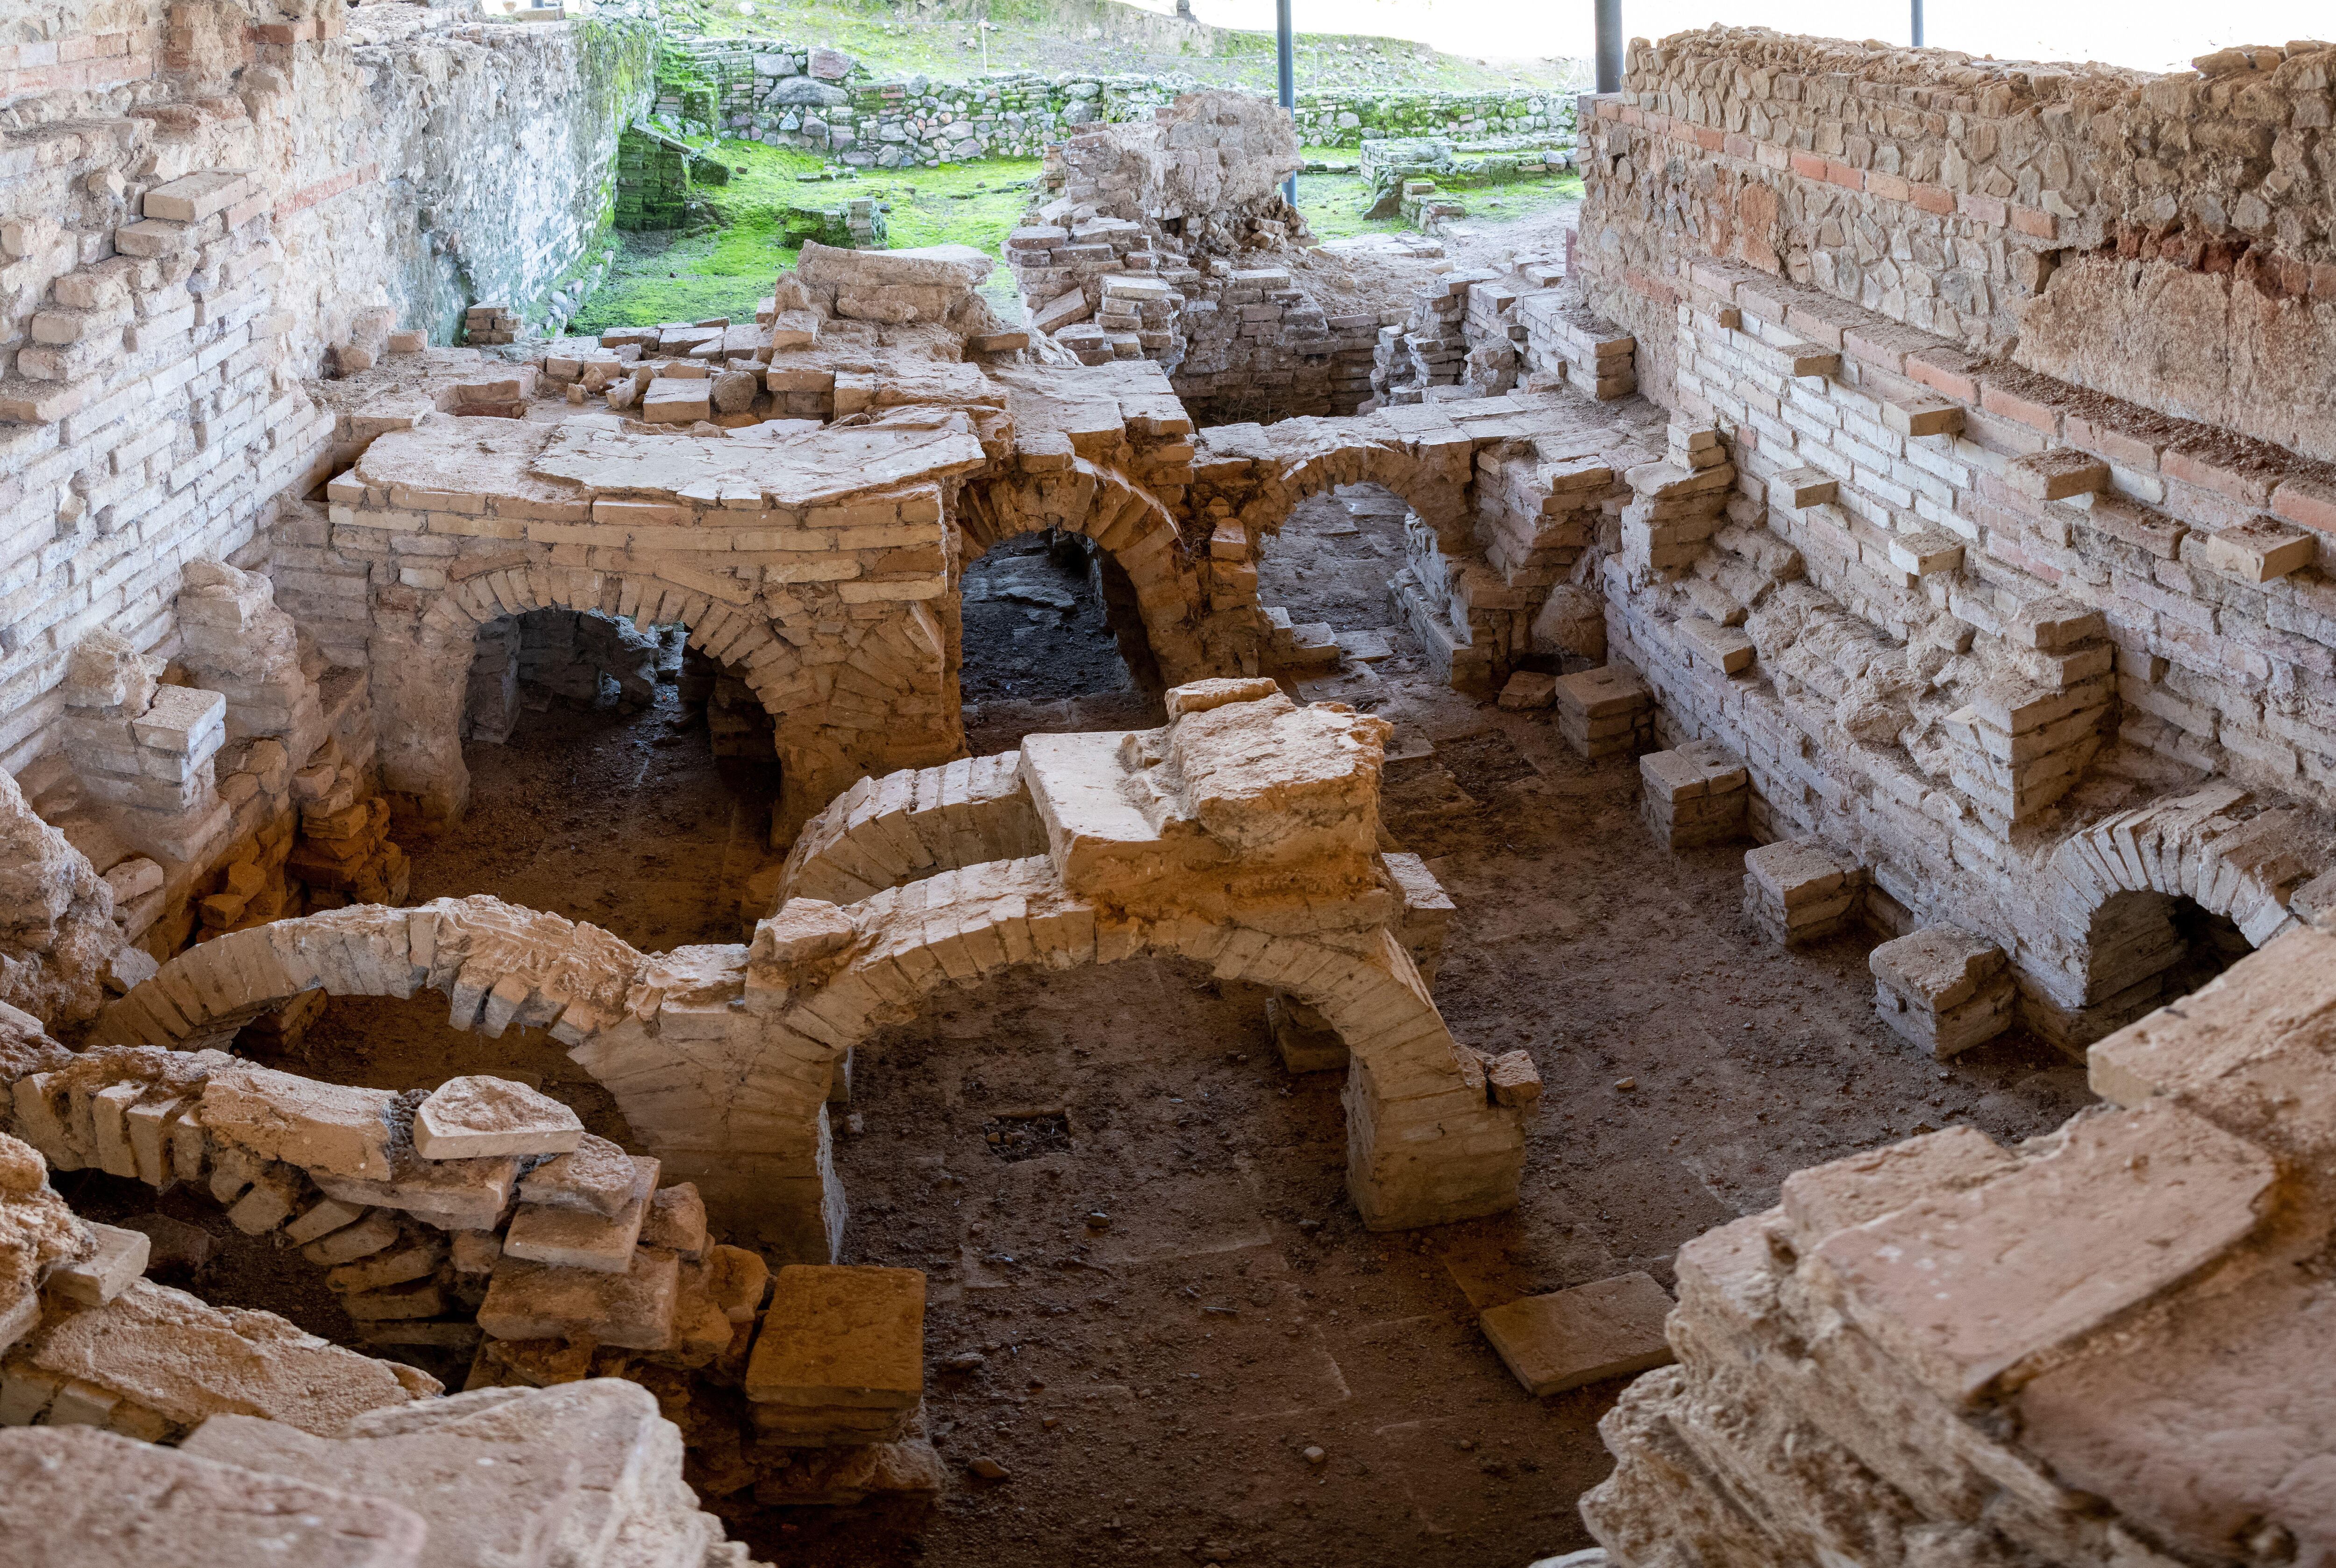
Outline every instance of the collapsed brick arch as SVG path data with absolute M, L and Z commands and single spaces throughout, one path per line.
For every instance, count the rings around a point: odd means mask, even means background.
M 849 661 L 814 670 L 799 655 L 787 624 L 764 612 L 754 580 L 707 572 L 685 584 L 657 573 L 540 565 L 503 565 L 451 580 L 409 624 L 392 631 L 376 624 L 376 640 L 404 644 L 375 657 L 375 700 L 383 711 L 381 756 L 385 786 L 417 800 L 428 817 L 457 816 L 467 802 L 468 775 L 459 743 L 466 678 L 479 627 L 506 616 L 550 607 L 597 612 L 643 625 L 682 624 L 691 647 L 737 670 L 774 721 L 783 788 L 782 818 L 800 822 L 867 769 L 871 740 L 894 724 L 898 712 L 920 701 L 919 681 L 937 682 L 944 661 L 943 634 L 924 605 L 910 603 L 899 617 L 869 624 Z
M 824 1144 L 824 1096 L 834 1070 L 881 1027 L 911 1020 L 937 989 L 1018 968 L 1081 969 L 1147 955 L 1198 961 L 1218 976 L 1266 985 L 1317 1016 L 1348 1048 L 1348 1192 L 1369 1226 L 1397 1229 L 1474 1217 L 1514 1206 L 1523 1162 L 1523 1118 L 1540 1087 L 1523 1052 L 1493 1062 L 1453 1040 L 1408 948 L 1414 898 L 1374 846 L 1377 782 L 1387 726 L 1336 705 L 1296 706 L 1267 679 L 1202 681 L 1166 692 L 1169 724 L 1160 730 L 1029 736 L 1020 751 L 871 780 L 842 797 L 801 835 L 782 884 L 789 901 L 758 926 L 748 965 L 748 997 L 768 996 L 775 1056 L 801 1065 L 792 1080 L 760 1084 L 769 1113 L 795 1125 L 807 1157 L 800 1171 L 834 1234 L 843 1207 Z
M 1280 935 L 1232 916 L 1220 921 L 1130 919 L 1066 892 L 1046 856 L 943 870 L 874 895 L 846 909 L 804 901 L 784 907 L 756 943 L 757 956 L 781 952 L 797 933 L 829 931 L 841 939 L 834 963 L 774 1021 L 789 1054 L 832 1067 L 885 1026 L 911 1021 L 934 992 L 1018 968 L 1076 969 L 1145 957 L 1183 957 L 1208 966 L 1215 978 L 1270 985 L 1318 1011 L 1347 1044 L 1348 1191 L 1369 1228 L 1407 1228 L 1478 1216 L 1514 1206 L 1524 1145 L 1521 1108 L 1494 1101 L 1483 1060 L 1453 1040 L 1404 945 L 1385 927 Z M 822 1118 L 826 1078 L 798 1085 L 785 1111 L 807 1129 Z M 822 1139 L 816 1171 L 824 1210 L 840 1227 L 844 1203 Z
M 743 992 L 745 947 L 711 945 L 645 954 L 600 928 L 480 895 L 401 908 L 361 905 L 235 932 L 185 951 L 102 1012 L 92 1032 L 94 1042 L 194 1050 L 228 1044 L 244 1023 L 304 992 L 406 999 L 425 989 L 448 998 L 451 1026 L 496 1039 L 511 1026 L 545 1029 L 611 1095 L 628 1125 L 675 1178 L 695 1181 L 711 1206 L 739 1214 L 769 1177 L 792 1167 L 793 1143 L 747 1114 L 735 1094 L 754 1072 L 757 1029 L 734 1004 Z
M 1046 852 L 1046 833 L 1019 769 L 1018 750 L 961 760 L 939 767 L 864 779 L 839 797 L 799 834 L 783 870 L 777 905 L 801 897 L 844 905 L 922 876 L 995 860 L 1019 859 Z
M 1404 500 L 1450 548 L 1468 544 L 1470 487 L 1474 479 L 1474 441 L 1464 434 L 1447 440 L 1408 439 L 1379 417 L 1353 420 L 1295 419 L 1267 427 L 1251 425 L 1221 427 L 1202 431 L 1197 440 L 1192 501 L 1196 517 L 1214 517 L 1239 523 L 1252 541 L 1277 533 L 1300 501 L 1346 485 L 1377 483 Z

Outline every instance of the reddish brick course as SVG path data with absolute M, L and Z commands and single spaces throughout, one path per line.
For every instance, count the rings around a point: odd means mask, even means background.
M 1981 382 L 1980 402 L 1981 408 L 2049 435 L 2059 434 L 2060 415 L 2058 411 L 2044 403 L 2015 392 L 1993 382 Z
M 2200 454 L 2178 446 L 2166 450 L 2161 460 L 2162 472 L 2172 478 L 2251 505 L 2260 505 L 2270 499 L 2271 480 L 2220 464 Z
M 2336 536 L 2336 480 L 2291 478 L 2282 480 L 2271 497 L 2271 510 L 2282 519 Z

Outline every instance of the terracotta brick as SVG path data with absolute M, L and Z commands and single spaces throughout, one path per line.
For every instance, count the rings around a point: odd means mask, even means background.
M 1865 178 L 1864 189 L 1886 199 L 1903 201 L 1908 199 L 1913 189 L 1912 183 L 1900 177 L 1877 171 L 1869 171 Z
M 1695 142 L 1705 151 L 1720 151 L 1726 137 L 1724 132 L 1715 128 L 1697 127 L 1693 132 Z
M 1796 151 L 1790 154 L 1790 167 L 1793 174 L 1821 180 L 1825 179 L 1828 160 L 1816 154 Z
M 1980 382 L 1968 373 L 1969 357 L 1958 350 L 1945 347 L 1918 351 L 1905 355 L 1904 373 L 1911 379 L 1935 391 L 1967 402 L 1978 402 L 1981 394 Z
M 1841 332 L 1840 346 L 1853 357 L 1900 374 L 1906 373 L 1906 353 L 1903 348 L 1854 328 Z
M 1824 177 L 1826 182 L 1854 190 L 1861 190 L 1865 187 L 1864 171 L 1836 161 L 1826 160 Z
M 2058 411 L 2045 404 L 1992 383 L 1981 383 L 1980 402 L 1983 409 L 2049 435 L 2057 434 L 2059 429 L 2059 415 Z
M 2058 220 L 2056 215 L 2038 209 L 2013 205 L 2009 209 L 2010 224 L 2015 232 L 2030 237 L 2050 239 L 2057 237 Z
M 2064 435 L 2071 443 L 2098 454 L 2127 468 L 2155 471 L 2166 442 L 2146 438 L 2092 419 L 2072 413 L 2065 417 Z
M 2262 505 L 2270 498 L 2273 480 L 2218 463 L 2191 450 L 2177 447 L 2167 450 L 2161 460 L 2161 469 L 2167 476 L 2251 505 Z
M 1731 133 L 1726 136 L 1722 143 L 1722 150 L 1728 156 L 1747 160 L 1754 157 L 1756 145 L 1752 139 L 1740 134 Z
M 2291 478 L 2282 480 L 2272 495 L 2271 510 L 2282 519 L 2336 536 L 2336 480 Z

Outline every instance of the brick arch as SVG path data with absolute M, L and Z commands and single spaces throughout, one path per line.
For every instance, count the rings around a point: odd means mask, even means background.
M 784 958 L 790 932 L 812 932 L 823 957 L 796 960 L 787 1010 L 774 1020 L 784 1054 L 827 1070 L 794 1088 L 779 1114 L 808 1130 L 821 1112 L 829 1071 L 882 1027 L 912 1020 L 933 992 L 1015 968 L 1075 969 L 1145 956 L 1174 956 L 1206 963 L 1219 979 L 1245 979 L 1287 993 L 1319 1012 L 1348 1045 L 1348 1192 L 1371 1229 L 1407 1228 L 1478 1216 L 1514 1206 L 1524 1147 L 1522 1112 L 1492 1102 L 1483 1060 L 1454 1040 L 1405 946 L 1384 926 L 1290 937 L 1243 924 L 1237 910 L 1218 922 L 1187 918 L 1153 923 L 1124 918 L 1064 891 L 1050 858 L 1041 856 L 945 870 L 872 895 L 846 909 L 805 900 L 788 905 L 758 934 L 754 959 Z M 821 1191 L 822 1211 L 840 1226 L 843 1199 L 822 1143 L 819 1162 L 801 1173 Z
M 961 543 L 961 566 L 969 566 L 1006 539 L 1050 528 L 1094 539 L 1124 571 L 1134 589 L 1148 643 L 1163 679 L 1171 684 L 1211 674 L 1193 624 L 1209 599 L 1198 563 L 1185 546 L 1174 518 L 1156 496 L 1113 469 L 1076 457 L 1065 469 L 1046 473 L 1010 475 L 967 485 L 954 518 Z
M 2074 1041 L 2097 1039 L 2156 1003 L 2155 992 L 2136 996 L 2136 990 L 2179 961 L 2182 948 L 2156 928 L 2169 924 L 2174 900 L 2186 900 L 2233 923 L 2256 949 L 2297 923 L 2286 906 L 2291 891 L 2336 858 L 2326 836 L 2299 807 L 2264 806 L 2235 784 L 2214 783 L 2197 790 L 2115 814 L 2062 839 L 2047 861 L 2044 904 L 2059 928 L 2057 966 L 2042 978 L 2043 1005 L 2059 1013 L 2051 1031 Z
M 1374 483 L 1397 496 L 1451 546 L 1468 546 L 1466 480 L 1456 482 L 1404 446 L 1384 441 L 1353 441 L 1320 450 L 1280 469 L 1270 484 L 1261 486 L 1234 514 L 1254 539 L 1275 536 L 1299 502 L 1351 484 Z
M 798 824 L 868 769 L 878 750 L 872 742 L 921 700 L 914 683 L 921 676 L 938 689 L 945 659 L 942 633 L 929 611 L 912 603 L 899 619 L 874 624 L 841 662 L 814 666 L 803 658 L 784 620 L 772 618 L 759 599 L 759 583 L 707 572 L 685 584 L 655 573 L 539 565 L 506 565 L 451 581 L 396 638 L 404 644 L 375 654 L 384 786 L 418 802 L 425 817 L 457 816 L 467 803 L 468 778 L 459 742 L 464 687 L 479 627 L 500 618 L 550 607 L 595 611 L 644 625 L 682 624 L 691 646 L 738 670 L 774 722 L 776 751 L 783 764 L 782 832 Z M 956 715 L 950 713 L 933 742 L 937 757 L 957 749 Z
M 543 1028 L 609 1092 L 632 1129 L 675 1178 L 696 1181 L 710 1205 L 739 1214 L 798 1156 L 791 1137 L 766 1133 L 734 1096 L 741 1075 L 751 1071 L 758 1028 L 735 1004 L 744 992 L 745 949 L 741 945 L 689 947 L 646 954 L 600 928 L 482 895 L 403 908 L 360 905 L 230 933 L 182 953 L 107 1009 L 92 1028 L 92 1042 L 193 1050 L 227 1045 L 245 1022 L 305 992 L 407 999 L 425 990 L 448 999 L 451 1026 L 496 1039 L 511 1027 Z

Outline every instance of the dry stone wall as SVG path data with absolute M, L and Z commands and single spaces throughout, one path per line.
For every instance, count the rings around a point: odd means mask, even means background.
M 920 75 L 879 82 L 838 50 L 766 40 L 686 38 L 665 45 L 686 65 L 669 73 L 657 109 L 685 127 L 827 153 L 850 166 L 888 168 L 989 158 L 1030 159 L 1084 127 L 1143 120 L 1195 88 L 1191 79 L 1124 74 L 1091 77 L 1002 71 L 974 81 L 949 82 Z M 1456 137 L 1571 133 L 1575 103 L 1562 92 L 1304 92 L 1298 95 L 1294 122 L 1308 146 L 1354 146 L 1372 137 L 1436 135 Z

